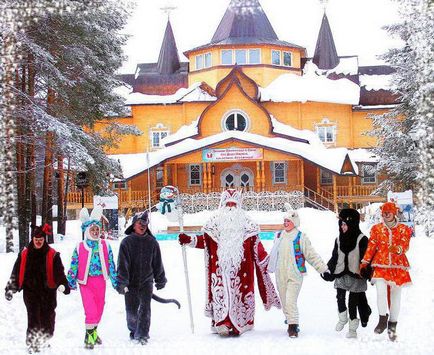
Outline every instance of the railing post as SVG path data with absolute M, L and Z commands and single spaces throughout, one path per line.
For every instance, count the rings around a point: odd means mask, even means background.
M 333 183 L 333 198 L 334 208 L 336 213 L 338 212 L 337 199 L 337 188 L 336 175 L 334 174 L 332 175 Z

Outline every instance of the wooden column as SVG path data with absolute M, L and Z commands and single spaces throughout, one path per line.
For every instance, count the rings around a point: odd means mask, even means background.
M 333 183 L 333 199 L 335 211 L 336 213 L 338 212 L 337 199 L 337 188 L 336 175 L 334 174 L 332 175 Z
M 132 196 L 131 181 L 128 181 L 127 183 L 128 199 L 128 208 L 131 208 L 132 206 Z
M 202 188 L 204 193 L 207 193 L 208 175 L 207 177 L 207 163 L 202 163 L 202 175 L 203 173 L 202 182 Z
M 349 199 L 348 204 L 349 202 L 349 207 L 351 208 L 353 207 L 352 202 L 352 198 L 351 198 L 353 194 L 353 178 L 351 177 L 349 177 L 349 182 L 348 191 Z
M 265 191 L 265 163 L 263 160 L 261 163 L 262 167 L 261 172 L 261 190 L 264 191 Z
M 256 179 L 255 184 L 256 192 L 260 191 L 261 185 L 261 163 L 262 162 L 258 161 L 256 163 Z
M 320 186 L 321 188 L 320 179 L 320 174 L 321 176 L 320 168 L 316 167 L 317 189 L 316 193 L 320 193 Z
M 211 163 L 207 163 L 208 180 L 208 192 L 211 192 L 212 190 L 212 168 Z
M 301 191 L 304 191 L 305 182 L 304 181 L 305 177 L 304 176 L 304 160 L 300 160 L 300 170 L 301 180 L 300 178 L 301 182 Z
M 177 164 L 173 164 L 173 185 L 178 188 L 179 191 L 178 180 L 178 166 Z
M 164 164 L 163 167 L 163 186 L 167 186 L 168 184 L 168 177 L 167 164 Z

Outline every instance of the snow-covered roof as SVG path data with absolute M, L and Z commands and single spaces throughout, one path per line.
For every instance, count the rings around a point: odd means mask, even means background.
M 201 139 L 197 140 L 189 138 L 173 145 L 154 152 L 146 153 L 131 154 L 111 155 L 110 157 L 119 161 L 123 170 L 124 178 L 128 179 L 171 158 L 200 149 L 230 139 L 234 139 L 272 149 L 299 156 L 335 173 L 340 174 L 343 165 L 348 154 L 347 148 L 326 148 L 323 146 L 313 146 L 309 144 L 293 141 L 279 137 L 267 137 L 246 132 L 234 131 L 226 131 Z M 357 167 L 352 161 L 354 172 L 358 173 Z
M 198 118 L 189 125 L 185 125 L 181 126 L 179 130 L 173 134 L 167 136 L 160 141 L 162 145 L 166 146 L 171 144 L 171 143 L 175 142 L 194 136 L 198 134 L 198 124 L 199 118 Z
M 185 102 L 199 102 L 197 101 L 211 102 L 216 100 L 216 97 L 212 96 L 200 87 L 202 83 L 196 83 L 187 88 L 181 88 L 177 90 L 177 92 L 171 95 L 150 95 L 139 93 L 132 93 L 127 97 L 126 105 L 154 104 L 169 104 Z
M 393 88 L 393 75 L 360 75 L 359 78 L 361 87 L 365 87 L 366 90 L 374 90 L 376 91 L 381 89 L 386 90 L 394 89 Z
M 272 115 L 270 114 L 273 128 L 273 133 L 294 137 L 306 140 L 312 145 L 323 146 L 323 144 L 317 135 L 313 131 L 307 130 L 300 130 L 279 121 Z
M 326 70 L 319 69 L 315 63 L 313 63 L 311 59 L 306 62 L 304 69 L 305 74 L 315 73 L 327 76 L 332 73 L 338 74 L 349 75 L 357 75 L 359 66 L 358 59 L 356 55 L 351 57 L 339 57 L 339 63 L 336 67 L 332 69 Z
M 372 151 L 373 150 L 363 148 L 359 148 L 359 149 L 348 150 L 349 155 L 351 159 L 357 163 L 361 162 L 376 163 L 379 161 L 379 157 L 375 155 Z
M 272 132 L 278 134 L 297 138 L 308 141 L 312 145 L 318 145 L 323 146 L 323 144 L 316 134 L 312 131 L 308 130 L 300 130 L 293 127 L 289 125 L 283 123 L 278 120 L 272 115 L 270 115 L 272 123 Z M 161 142 L 164 146 L 167 146 L 174 142 L 180 141 L 184 139 L 192 137 L 198 134 L 198 127 L 199 117 L 189 125 L 182 125 L 178 131 L 162 139 Z
M 360 105 L 354 106 L 354 109 L 363 110 L 383 110 L 388 109 L 388 110 L 396 108 L 399 105 L 397 104 L 386 104 L 384 105 Z
M 358 85 L 347 79 L 332 80 L 320 75 L 314 73 L 311 73 L 301 76 L 293 74 L 284 74 L 278 77 L 265 88 L 260 88 L 261 97 L 261 101 L 284 102 L 305 102 L 309 101 L 334 103 L 355 105 L 359 103 L 360 95 L 360 89 Z

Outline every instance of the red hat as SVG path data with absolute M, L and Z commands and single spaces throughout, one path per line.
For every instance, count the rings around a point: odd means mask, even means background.
M 385 202 L 380 208 L 382 213 L 392 213 L 393 215 L 397 215 L 399 209 L 395 203 L 391 202 Z

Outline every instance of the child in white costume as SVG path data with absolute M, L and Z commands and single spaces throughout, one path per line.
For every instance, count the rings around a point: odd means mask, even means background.
M 306 273 L 305 260 L 311 265 L 320 273 L 328 272 L 328 267 L 314 249 L 306 235 L 297 229 L 300 224 L 300 220 L 297 211 L 288 210 L 284 217 L 284 229 L 276 235 L 270 257 L 268 268 L 268 272 L 276 272 L 276 280 L 283 311 L 288 325 L 288 333 L 289 337 L 298 337 L 299 327 L 299 315 L 297 305 L 297 299 L 303 283 L 303 277 Z

